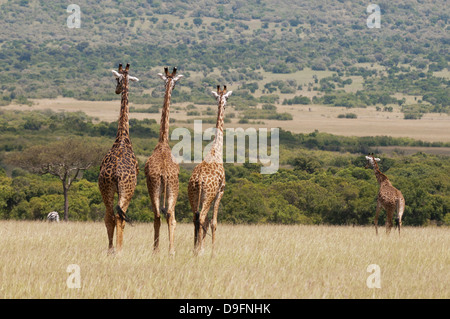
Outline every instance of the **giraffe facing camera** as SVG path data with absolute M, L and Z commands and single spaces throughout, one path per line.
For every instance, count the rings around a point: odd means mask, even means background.
M 209 225 L 208 212 L 214 200 L 212 223 L 210 225 L 211 229 L 212 243 L 212 251 L 214 254 L 214 247 L 217 225 L 217 218 L 219 206 L 221 199 L 224 194 L 225 184 L 225 173 L 223 165 L 223 138 L 225 105 L 232 91 L 228 91 L 225 85 L 222 91 L 218 84 L 217 91 L 211 91 L 217 101 L 218 106 L 218 110 L 216 126 L 216 135 L 211 148 L 208 154 L 201 163 L 195 167 L 189 180 L 188 187 L 188 195 L 191 208 L 193 212 L 194 232 L 194 253 L 198 255 L 202 254 L 204 250 L 203 246 L 204 238 L 207 233 L 207 229 Z
M 129 81 L 137 82 L 139 79 L 135 77 L 129 76 L 128 71 L 129 73 L 129 68 L 130 64 L 128 63 L 126 66 L 125 70 L 123 69 L 122 64 L 119 64 L 119 66 L 118 71 L 112 70 L 111 70 L 117 82 L 115 93 L 117 94 L 121 94 L 122 93 L 123 85 L 123 80 L 125 77 Z

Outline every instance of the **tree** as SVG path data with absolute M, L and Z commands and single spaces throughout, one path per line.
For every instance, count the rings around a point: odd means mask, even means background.
M 203 23 L 203 20 L 201 18 L 197 17 L 193 19 L 193 23 L 198 27 L 199 26 Z
M 297 156 L 293 161 L 292 165 L 294 166 L 294 170 L 302 170 L 307 172 L 311 174 L 318 170 L 321 166 L 320 162 L 316 159 L 312 157 L 308 156 Z
M 64 220 L 68 221 L 69 204 L 68 199 L 68 192 L 74 180 L 78 178 L 81 172 L 88 169 L 94 165 L 98 165 L 106 152 L 105 148 L 96 144 L 87 143 L 81 139 L 71 138 L 67 138 L 62 140 L 45 145 L 36 145 L 28 148 L 21 152 L 9 156 L 7 160 L 10 164 L 23 168 L 33 173 L 42 174 L 50 174 L 58 177 L 61 181 L 63 186 L 64 200 Z

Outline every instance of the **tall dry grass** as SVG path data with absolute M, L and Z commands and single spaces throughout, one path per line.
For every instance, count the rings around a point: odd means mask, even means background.
M 373 228 L 367 227 L 295 226 L 269 225 L 218 225 L 216 251 L 211 259 L 211 237 L 206 237 L 207 243 L 204 256 L 193 257 L 193 225 L 179 223 L 175 234 L 177 251 L 174 258 L 168 255 L 167 227 L 162 228 L 161 251 L 157 256 L 152 254 L 153 225 L 149 224 L 138 224 L 134 227 L 126 226 L 123 251 L 120 255 L 108 256 L 106 228 L 103 223 L 67 223 L 53 224 L 38 222 L 0 221 L 0 298 L 258 298 L 449 298 L 449 259 L 450 229 L 433 227 L 421 228 L 405 227 L 401 237 L 394 232 L 388 236 L 383 232 L 377 237 Z M 366 282 L 371 273 L 366 271 L 369 264 L 378 264 L 381 270 L 381 288 L 368 288 Z M 77 264 L 80 268 L 81 288 L 68 288 L 66 281 L 70 274 L 67 270 L 69 264 Z

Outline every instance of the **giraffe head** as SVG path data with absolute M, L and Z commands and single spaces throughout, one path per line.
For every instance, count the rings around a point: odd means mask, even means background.
M 375 158 L 373 152 L 372 154 L 368 154 L 366 157 L 367 162 L 365 166 L 366 170 L 368 168 L 373 168 L 378 167 L 377 162 L 381 161 L 380 160 L 380 158 Z
M 183 77 L 185 76 L 183 75 L 176 75 L 177 71 L 177 69 L 178 68 L 174 67 L 172 72 L 173 73 L 169 74 L 168 70 L 168 66 L 164 68 L 165 74 L 159 73 L 158 72 L 158 76 L 165 82 L 166 89 L 168 88 L 173 89 L 177 81 Z
M 112 70 L 112 72 L 117 82 L 115 93 L 118 94 L 122 93 L 124 85 L 128 83 L 128 80 L 133 81 L 139 81 L 139 79 L 135 77 L 129 76 L 128 71 L 129 73 L 129 67 L 130 66 L 129 62 L 124 70 L 121 63 L 119 66 L 118 71 Z M 128 79 L 125 82 L 124 79 Z
M 220 90 L 220 85 L 217 86 L 217 91 L 211 91 L 211 92 L 216 99 L 219 105 L 221 105 L 225 108 L 226 103 L 229 97 L 232 93 L 232 91 L 227 91 L 227 88 L 224 84 L 223 89 L 224 90 Z

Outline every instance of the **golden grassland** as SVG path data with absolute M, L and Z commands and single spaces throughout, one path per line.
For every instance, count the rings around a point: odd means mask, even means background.
M 205 254 L 196 258 L 193 254 L 193 225 L 178 223 L 176 233 L 176 255 L 172 257 L 168 254 L 167 228 L 165 223 L 161 233 L 161 252 L 152 254 L 153 224 L 137 224 L 133 227 L 126 225 L 123 252 L 107 256 L 107 236 L 103 222 L 73 222 L 56 224 L 26 221 L 0 221 L 0 298 L 215 298 L 266 298 L 291 299 L 314 298 L 449 298 L 450 229 L 443 227 L 405 227 L 400 238 L 396 232 L 386 235 L 383 230 L 378 237 L 372 227 L 327 226 L 243 225 L 218 224 L 215 255 L 211 255 L 211 237 L 206 237 Z M 366 281 L 372 273 L 367 271 L 367 267 L 372 264 L 380 265 L 381 288 L 368 288 Z M 80 267 L 81 288 L 71 288 L 67 287 L 67 280 L 71 274 L 66 268 L 73 263 Z

